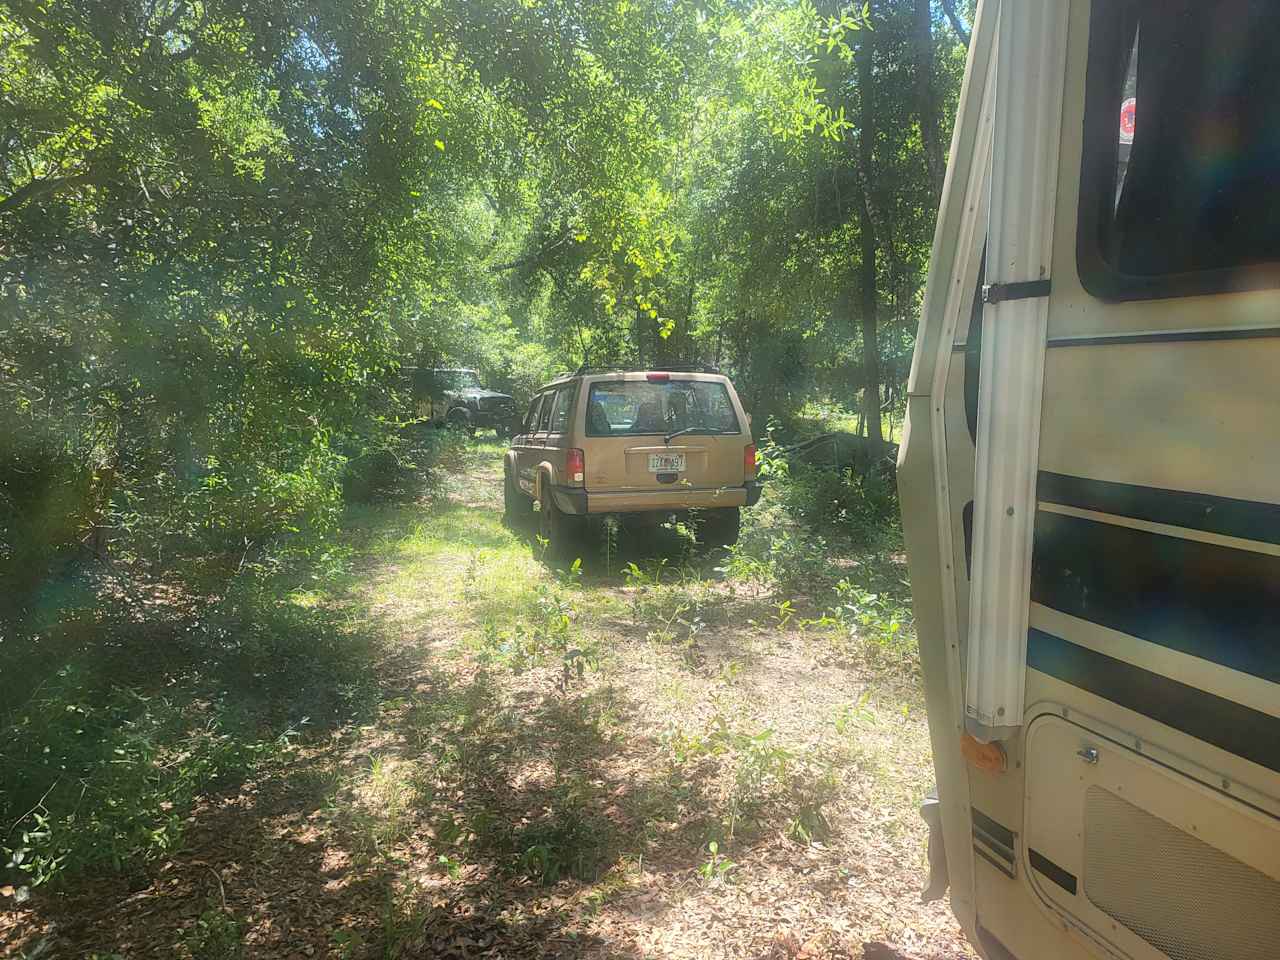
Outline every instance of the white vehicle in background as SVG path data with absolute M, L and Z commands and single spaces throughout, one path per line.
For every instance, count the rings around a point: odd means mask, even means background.
M 1280 955 L 1280 59 L 1280 4 L 1258 0 L 981 0 L 971 44 L 909 387 L 908 419 L 898 472 L 939 796 L 925 807 L 931 826 L 931 897 L 950 887 L 951 908 L 987 960 L 1273 960 Z

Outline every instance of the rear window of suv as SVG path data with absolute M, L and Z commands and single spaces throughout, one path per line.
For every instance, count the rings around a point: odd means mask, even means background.
M 714 381 L 672 380 L 663 382 L 643 381 L 606 381 L 594 383 L 590 388 L 586 416 L 586 434 L 593 437 L 614 436 L 666 435 L 680 431 L 715 435 L 740 433 L 740 426 L 726 384 Z

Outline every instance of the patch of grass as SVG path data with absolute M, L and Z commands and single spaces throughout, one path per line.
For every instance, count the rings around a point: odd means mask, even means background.
M 221 906 L 210 906 L 199 916 L 183 938 L 181 947 L 192 960 L 240 960 L 244 955 L 244 949 L 242 925 Z
M 79 638 L 75 645 L 58 641 L 59 653 L 34 688 L 8 700 L 0 721 L 0 820 L 9 828 L 0 841 L 0 879 L 20 889 L 52 885 L 81 874 L 129 871 L 178 849 L 190 809 L 200 796 L 234 786 L 265 759 L 284 755 L 295 741 L 369 716 L 377 699 L 380 640 L 342 610 L 338 599 L 348 587 L 342 551 L 328 548 L 308 556 L 249 562 L 220 597 L 173 599 L 173 589 L 158 585 L 135 591 L 99 592 L 90 609 L 69 609 L 41 636 L 18 638 L 35 650 L 51 635 Z
M 118 687 L 101 695 L 79 670 L 65 669 L 28 703 L 0 733 L 0 754 L 6 774 L 4 799 L 11 810 L 33 797 L 26 810 L 6 819 L 14 826 L 2 843 L 9 870 L 22 886 L 40 887 L 70 873 L 99 868 L 119 870 L 136 861 L 151 859 L 173 850 L 182 838 L 185 814 L 196 796 L 215 782 L 244 775 L 263 754 L 284 745 L 288 732 L 273 742 L 254 738 L 228 722 L 230 709 L 225 703 L 199 703 Z
M 119 871 L 173 851 L 180 841 L 187 813 L 198 795 L 236 782 L 266 757 L 277 755 L 308 730 L 325 729 L 367 713 L 376 695 L 370 642 L 327 614 L 271 599 L 268 588 L 256 584 L 239 588 L 204 612 L 200 620 L 186 621 L 187 635 L 167 632 L 130 637 L 125 623 L 97 638 L 140 664 L 151 664 L 152 675 L 113 676 L 90 659 L 70 662 L 44 681 L 31 696 L 10 711 L 0 728 L 0 764 L 6 772 L 0 788 L 0 811 L 11 828 L 0 842 L 7 862 L 5 873 L 19 886 L 38 887 L 76 873 L 100 870 Z
M 414 761 L 376 754 L 370 758 L 368 771 L 350 785 L 345 814 L 362 851 L 368 857 L 382 857 L 410 836 L 415 829 L 417 809 L 425 801 L 424 792 L 429 790 L 422 772 Z
M 230 599 L 190 634 L 205 660 L 182 659 L 175 728 L 206 730 L 189 718 L 218 715 L 207 735 L 265 747 L 236 765 L 222 761 L 192 796 L 251 772 L 276 774 L 294 823 L 322 833 L 322 846 L 343 853 L 324 868 L 353 886 L 374 876 L 375 897 L 354 895 L 323 920 L 335 958 L 400 957 L 429 952 L 440 929 L 470 922 L 481 936 L 513 933 L 482 909 L 511 897 L 522 916 L 559 914 L 562 903 L 580 904 L 560 932 L 574 938 L 584 915 L 603 911 L 614 924 L 613 899 L 640 884 L 667 909 L 692 878 L 714 886 L 754 884 L 760 843 L 823 844 L 843 854 L 863 836 L 917 838 L 914 803 L 928 783 L 927 736 L 916 715 L 896 712 L 913 683 L 896 665 L 910 660 L 910 636 L 893 533 L 857 542 L 833 523 L 811 524 L 776 485 L 745 519 L 743 545 L 728 555 L 685 555 L 679 530 L 617 543 L 617 556 L 568 567 L 541 562 L 538 546 L 500 524 L 499 443 L 465 445 L 441 489 L 448 501 L 368 503 L 349 507 L 331 565 Z M 167 731 L 152 757 L 132 766 L 153 771 L 182 754 Z M 839 702 L 830 689 L 853 674 L 871 692 Z M 876 820 L 845 816 L 851 797 L 875 803 Z M 324 728 L 335 735 L 330 747 L 300 742 Z M 828 663 L 840 659 L 806 688 L 813 661 Z M 835 854 L 812 850 L 802 859 L 818 863 Z M 181 821 L 189 801 L 179 796 L 172 816 Z M 225 686 L 213 697 L 209 677 Z
M 706 797 L 712 802 L 708 812 L 715 823 L 713 840 L 729 849 L 740 840 L 753 838 L 772 825 L 792 839 L 806 843 L 826 836 L 832 829 L 825 810 L 838 793 L 838 779 L 834 760 L 811 750 L 800 751 L 784 746 L 772 728 L 752 732 L 741 730 L 717 712 L 704 732 L 687 733 L 677 728 L 669 729 L 664 741 L 673 771 L 718 784 Z M 717 850 L 708 862 L 713 864 L 706 879 L 721 875 L 714 866 Z
M 555 884 L 563 877 L 590 882 L 598 880 L 611 861 L 611 838 L 607 823 L 585 814 L 582 807 L 570 793 L 545 816 L 513 833 L 510 840 L 512 848 L 518 852 L 518 871 L 530 879 L 545 885 Z

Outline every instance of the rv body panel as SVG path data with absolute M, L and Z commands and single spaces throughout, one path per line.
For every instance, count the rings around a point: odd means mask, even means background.
M 980 4 L 917 344 L 899 476 L 954 910 L 978 951 L 988 958 L 1204 958 L 1248 960 L 1274 956 L 1280 905 L 1280 616 L 1280 288 L 1260 289 L 1254 272 L 1237 288 L 1208 294 L 1104 299 L 1087 289 L 1080 252 L 1082 191 L 1087 205 L 1089 74 L 1106 5 L 1074 0 L 1069 9 L 1038 438 L 1029 584 L 1025 587 L 1026 647 L 1018 663 L 1026 709 L 1001 739 L 1007 769 L 993 774 L 969 765 L 961 757 L 972 621 L 976 449 L 974 415 L 982 368 L 981 339 L 992 317 L 976 294 L 984 280 L 981 255 L 988 236 L 983 137 L 984 89 L 997 33 L 998 3 Z

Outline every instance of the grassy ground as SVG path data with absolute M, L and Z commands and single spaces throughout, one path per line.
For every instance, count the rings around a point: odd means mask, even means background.
M 351 510 L 342 536 L 353 562 L 345 574 L 295 588 L 288 602 L 301 611 L 321 610 L 364 643 L 379 688 L 359 723 L 334 724 L 273 750 L 244 781 L 198 800 L 173 850 L 143 870 L 40 895 L 0 917 L 0 953 L 19 956 L 228 958 L 242 957 L 859 957 L 864 941 L 889 941 L 910 957 L 971 957 L 944 905 L 918 905 L 925 868 L 925 836 L 916 808 L 932 778 L 900 557 L 879 538 L 858 548 L 800 538 L 776 495 L 752 512 L 740 550 L 708 556 L 696 554 L 681 531 L 664 529 L 641 542 L 620 535 L 568 567 L 544 564 L 537 539 L 500 522 L 500 447 L 478 441 L 435 504 L 378 505 Z

